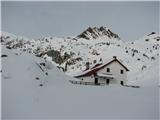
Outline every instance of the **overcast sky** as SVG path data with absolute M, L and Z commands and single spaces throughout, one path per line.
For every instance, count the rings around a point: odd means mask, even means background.
M 157 2 L 98 2 L 12 2 L 2 1 L 2 30 L 4 31 L 13 33 L 17 35 L 25 36 L 31 38 L 38 38 L 44 36 L 76 36 L 88 27 L 91 26 L 105 26 L 110 29 L 114 32 L 120 35 L 121 38 L 125 40 L 134 40 L 139 38 L 153 31 L 158 31 L 159 23 L 159 3 Z

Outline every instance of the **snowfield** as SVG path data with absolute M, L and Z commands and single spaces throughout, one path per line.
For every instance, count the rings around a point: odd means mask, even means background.
M 2 119 L 140 119 L 159 120 L 159 83 L 159 44 L 158 39 L 159 35 L 155 34 L 143 37 L 139 40 L 133 42 L 124 42 L 115 38 L 105 38 L 105 36 L 101 36 L 95 39 L 91 38 L 95 36 L 90 33 L 87 37 L 92 39 L 87 41 L 83 38 L 75 38 L 78 40 L 73 42 L 69 37 L 66 41 L 62 38 L 52 38 L 40 40 L 30 40 L 31 44 L 27 42 L 27 38 L 23 38 L 25 44 L 19 44 L 14 46 L 19 41 L 15 35 L 11 35 L 8 33 L 4 33 L 1 47 L 2 51 L 1 55 L 2 69 L 1 67 L 2 87 Z M 139 88 L 125 87 L 117 85 L 102 86 L 80 85 L 71 84 L 68 80 L 76 80 L 68 75 L 73 74 L 81 70 L 85 67 L 85 62 L 89 60 L 91 62 L 95 59 L 103 58 L 103 59 L 112 57 L 114 54 L 131 70 L 128 74 L 128 85 L 137 85 L 141 87 Z M 47 51 L 48 44 L 49 45 L 59 51 L 61 45 L 64 45 L 61 50 L 61 54 L 68 50 L 70 52 L 75 52 L 72 58 L 80 57 L 84 59 L 69 66 L 66 74 L 56 67 L 57 66 L 65 67 L 66 61 L 60 65 L 54 61 L 52 61 L 53 59 L 45 54 L 45 55 L 37 58 L 33 52 L 39 45 Z M 94 48 L 100 55 L 94 55 L 89 51 L 94 51 Z M 45 44 L 44 40 L 49 40 L 49 43 Z M 102 42 L 110 42 L 109 46 Z M 22 50 L 24 49 L 31 50 L 31 52 Z M 65 45 L 69 45 L 69 47 L 65 47 Z M 47 56 L 47 60 L 43 58 Z M 10 37 L 5 38 L 10 35 Z
M 55 66 L 51 65 L 48 71 L 48 76 L 44 74 L 42 70 L 34 62 L 44 61 L 39 58 L 37 58 L 28 54 L 25 54 L 16 50 L 12 51 L 2 47 L 2 54 L 6 54 L 8 57 L 2 59 L 2 119 L 47 119 L 60 118 L 64 119 L 67 118 L 69 119 L 74 118 L 74 119 L 78 118 L 83 119 L 83 118 L 90 119 L 96 118 L 117 119 L 158 119 L 158 115 L 159 103 L 158 98 L 159 94 L 158 81 L 158 61 L 143 75 L 135 83 L 141 86 L 141 88 L 130 88 L 113 85 L 105 86 L 92 86 L 74 85 L 68 82 L 68 80 L 74 79 L 67 76 L 57 69 Z M 36 77 L 39 77 L 39 80 L 36 80 Z M 40 86 L 40 83 L 43 83 L 43 86 Z M 14 54 L 18 52 L 18 55 Z

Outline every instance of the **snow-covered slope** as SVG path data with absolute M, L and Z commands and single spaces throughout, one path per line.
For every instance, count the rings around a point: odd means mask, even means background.
M 18 49 L 21 51 L 27 52 L 28 53 L 32 53 L 48 60 L 60 68 L 64 70 L 66 74 L 72 74 L 76 73 L 85 69 L 85 66 L 86 62 L 89 62 L 91 67 L 92 66 L 96 64 L 102 59 L 102 61 L 106 61 L 108 59 L 112 58 L 112 56 L 118 56 L 116 57 L 122 61 L 130 70 L 131 72 L 128 74 L 135 74 L 140 71 L 145 70 L 150 64 L 152 62 L 157 59 L 159 55 L 158 51 L 160 47 L 159 43 L 160 39 L 160 35 L 154 32 L 139 39 L 140 40 L 126 42 L 122 41 L 118 35 L 112 32 L 108 29 L 104 27 L 96 28 L 98 27 L 94 27 L 92 28 L 90 27 L 76 37 L 67 37 L 63 38 L 51 37 L 46 37 L 34 40 L 35 39 L 29 40 L 25 38 L 23 38 L 19 39 L 12 35 L 8 34 L 2 34 L 3 41 L 7 41 L 11 39 L 12 39 L 13 42 L 2 42 L 2 44 L 4 44 L 10 48 Z M 82 37 L 85 35 L 87 37 Z M 92 37 L 95 36 L 97 37 Z
M 8 49 L 3 46 L 2 49 L 2 70 L 3 68 L 2 74 L 2 78 L 5 79 L 19 80 L 19 82 L 23 82 L 27 80 L 25 79 L 29 79 L 28 82 L 31 82 L 30 80 L 36 79 L 34 80 L 36 81 L 31 81 L 34 82 L 30 84 L 35 85 L 37 86 L 38 87 L 42 82 L 43 86 L 48 85 L 60 83 L 62 84 L 64 83 L 68 83 L 68 81 L 63 79 L 65 77 L 67 78 L 65 74 L 61 71 L 55 66 L 51 63 L 41 58 L 36 57 L 33 55 L 21 52 L 22 51 L 12 50 Z M 51 80 L 54 78 L 55 78 L 55 80 Z M 61 78 L 59 76 L 61 76 L 63 77 Z M 25 83 L 24 84 L 25 86 Z
M 159 89 L 157 85 L 158 81 L 158 60 L 156 60 L 150 69 L 142 74 L 142 76 L 137 80 L 133 83 L 142 86 L 137 89 L 111 85 L 109 86 L 92 86 L 74 85 L 68 82 L 68 80 L 74 79 L 67 76 L 50 63 L 42 59 L 26 53 L 16 50 L 8 49 L 3 46 L 1 60 L 2 58 L 2 119 L 56 119 L 60 118 L 63 119 L 99 119 L 101 118 L 106 119 L 158 119 L 158 91 Z M 45 63 L 45 67 L 41 64 L 41 69 L 37 63 L 41 63 Z M 48 73 L 46 76 L 46 72 Z
M 34 108 L 34 107 L 41 97 L 44 93 L 47 94 L 47 90 L 51 88 L 55 89 L 58 85 L 63 86 L 65 89 L 65 86 L 70 86 L 69 80 L 74 79 L 67 76 L 55 66 L 51 63 L 41 58 L 36 57 L 33 55 L 29 54 L 16 50 L 11 50 L 2 45 L 2 52 L 1 56 L 2 68 L 1 72 L 2 80 L 2 117 L 6 118 L 13 116 L 21 116 L 21 112 L 22 114 L 31 115 L 33 111 L 37 110 L 37 107 Z M 29 113 L 25 112 L 28 111 Z
M 2 63 L 2 119 L 46 119 L 61 118 L 72 119 L 78 118 L 82 119 L 84 118 L 91 119 L 95 118 L 114 119 L 158 119 L 158 108 L 159 103 L 158 99 L 159 93 L 158 81 L 159 77 L 158 75 L 159 53 L 159 35 L 154 33 L 154 34 L 147 35 L 139 40 L 129 42 L 125 42 L 115 37 L 110 38 L 101 34 L 96 38 L 92 38 L 88 39 L 75 37 L 58 38 L 54 37 L 47 37 L 35 40 L 27 40 L 27 38 L 21 38 L 11 34 L 6 33 L 1 36 L 2 48 L 2 53 L 1 57 Z M 111 86 L 93 86 L 73 85 L 67 81 L 74 79 L 66 75 L 55 66 L 65 69 L 66 63 L 68 64 L 66 72 L 68 75 L 85 69 L 85 63 L 89 61 L 91 66 L 99 62 L 101 57 L 103 61 L 116 55 L 130 70 L 128 74 L 128 84 L 141 86 L 138 88 L 130 88 L 119 86 L 109 85 Z M 41 57 L 35 57 L 35 55 L 39 56 Z
M 90 27 L 81 33 L 81 34 L 77 36 L 77 38 L 81 38 L 88 39 L 88 40 L 91 39 L 96 39 L 100 37 L 113 38 L 120 39 L 120 38 L 117 34 L 112 32 L 111 30 L 106 28 L 107 27 L 100 26 L 102 27 L 97 28 L 99 27 L 91 27 L 93 28 Z

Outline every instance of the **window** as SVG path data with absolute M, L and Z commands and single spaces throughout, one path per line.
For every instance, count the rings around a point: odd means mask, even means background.
M 122 70 L 120 70 L 120 73 L 123 74 L 125 72 Z
M 108 85 L 110 81 L 111 80 L 107 79 L 106 84 Z
M 121 81 L 121 85 L 124 85 L 123 81 Z
M 110 72 L 110 68 L 107 68 L 107 72 Z
M 98 84 L 98 78 L 95 78 L 95 84 Z

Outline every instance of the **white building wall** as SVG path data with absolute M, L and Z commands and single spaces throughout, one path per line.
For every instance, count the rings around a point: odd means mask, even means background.
M 116 62 L 113 62 L 102 69 L 97 72 L 97 73 L 104 74 L 102 73 L 107 74 L 114 74 L 112 75 L 116 78 L 112 79 L 110 79 L 110 84 L 120 84 L 121 80 L 122 82 L 123 80 L 124 84 L 127 84 L 127 71 L 123 68 L 125 67 L 122 67 L 119 63 L 115 61 Z M 107 68 L 110 68 L 110 72 L 107 72 Z M 123 70 L 123 74 L 120 73 L 120 70 Z M 102 78 L 99 80 L 102 81 Z
M 95 80 L 93 76 L 86 76 L 78 78 L 79 79 L 84 82 L 95 82 Z
M 107 79 L 107 78 L 98 78 L 98 83 L 107 84 L 107 81 L 106 83 Z M 119 84 L 119 81 L 118 83 L 116 79 L 111 79 L 109 78 L 110 79 L 109 84 Z
M 98 83 L 105 84 L 106 84 L 106 80 L 103 78 L 98 78 Z

